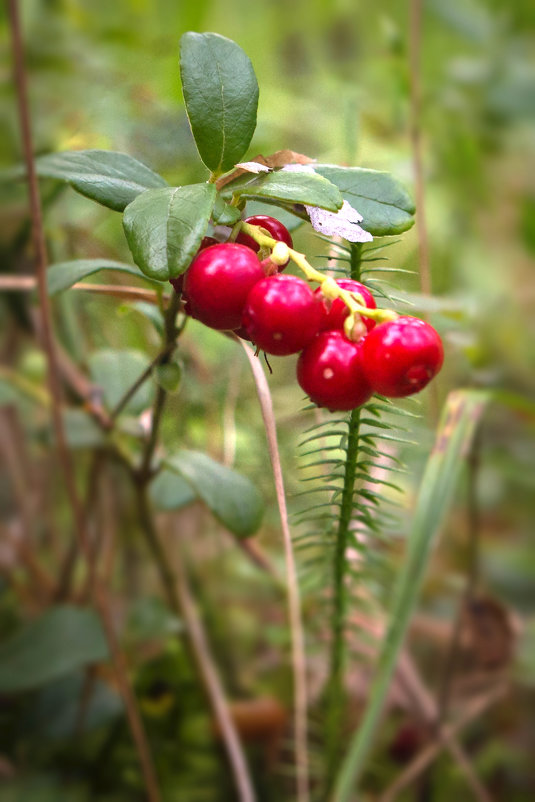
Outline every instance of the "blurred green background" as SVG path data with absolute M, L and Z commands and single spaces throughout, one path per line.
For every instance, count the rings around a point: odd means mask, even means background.
M 426 313 L 445 339 L 446 363 L 437 383 L 440 402 L 454 387 L 481 387 L 501 391 L 483 423 L 478 491 L 481 531 L 480 586 L 509 610 L 521 633 L 513 667 L 517 693 L 509 718 L 498 721 L 477 766 L 485 777 L 502 779 L 496 799 L 532 799 L 527 759 L 511 760 L 512 751 L 528 754 L 528 710 L 532 710 L 535 661 L 535 554 L 532 547 L 535 504 L 534 406 L 535 340 L 535 6 L 531 0 L 429 0 L 423 4 L 421 69 L 423 155 L 433 300 L 422 298 L 417 274 L 394 279 L 400 309 Z M 198 0 L 194 3 L 181 0 L 23 0 L 22 7 L 36 153 L 95 147 L 123 151 L 139 158 L 175 185 L 205 179 L 185 117 L 178 72 L 178 40 L 186 30 L 214 31 L 234 39 L 251 56 L 260 87 L 258 125 L 249 156 L 288 148 L 321 161 L 390 171 L 413 191 L 413 170 L 410 131 L 409 4 L 386 0 L 371 3 L 354 0 Z M 184 379 L 164 421 L 164 441 L 207 451 L 216 458 L 235 453 L 236 467 L 256 480 L 267 503 L 265 544 L 279 564 L 276 508 L 255 392 L 242 359 L 233 344 L 192 321 L 184 337 Z M 62 296 L 55 307 L 58 333 L 69 353 L 84 366 L 99 347 L 133 348 L 156 353 L 157 339 L 145 316 L 125 305 L 80 293 Z M 119 216 L 49 182 L 42 183 L 50 261 L 102 256 L 130 261 Z M 465 493 L 463 489 L 432 567 L 424 603 L 438 619 L 452 615 L 466 575 Z M 291 359 L 274 359 L 271 383 L 290 498 L 300 490 L 297 441 L 306 421 Z M 241 637 L 241 654 L 255 655 L 255 621 L 268 590 L 260 590 L 256 609 L 245 611 L 239 606 L 255 592 L 257 577 L 227 555 L 223 568 L 232 586 L 233 611 L 220 633 L 216 610 L 230 598 L 220 584 L 206 594 L 216 641 L 232 625 Z M 43 378 L 42 354 L 26 336 L 13 334 L 24 314 L 15 295 L 0 295 L 2 359 L 32 380 Z M 1 168 L 20 162 L 20 142 L 12 84 L 7 21 L 2 16 L 0 135 Z M 412 471 L 403 481 L 408 499 L 400 515 L 405 520 L 433 439 L 425 392 L 414 434 L 419 444 L 402 454 Z M 1 249 L 8 254 L 27 214 L 25 187 L 2 183 Z M 417 231 L 414 227 L 388 249 L 389 266 L 418 271 Z M 267 671 L 252 680 L 219 643 L 219 658 L 228 659 L 227 674 L 261 689 L 278 687 Z M 308 231 L 298 231 L 295 240 L 315 264 L 322 249 Z M 198 574 L 207 577 L 220 568 L 221 552 L 210 546 Z M 277 617 L 266 637 L 285 642 L 283 626 Z M 458 780 L 448 775 L 444 800 L 459 792 Z M 52 778 L 50 796 L 32 796 L 32 802 L 57 801 Z M 27 269 L 25 243 L 15 269 Z M 432 683 L 434 663 L 429 660 L 428 677 Z M 2 794 L 1 802 L 24 798 Z M 1 272 L 14 269 L 5 259 Z

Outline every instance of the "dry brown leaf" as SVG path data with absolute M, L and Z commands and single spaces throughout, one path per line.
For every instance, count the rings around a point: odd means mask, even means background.
M 249 160 L 274 169 L 283 167 L 287 164 L 297 163 L 300 164 L 308 164 L 314 162 L 314 160 L 303 154 L 298 153 L 288 149 L 283 149 L 265 157 L 259 154 Z M 236 179 L 247 171 L 238 167 L 230 173 L 220 178 L 216 183 L 216 188 L 219 190 Z

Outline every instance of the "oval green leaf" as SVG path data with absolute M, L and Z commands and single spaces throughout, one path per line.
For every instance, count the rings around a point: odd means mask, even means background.
M 280 170 L 253 176 L 249 174 L 238 178 L 234 181 L 225 185 L 221 191 L 222 196 L 228 198 L 235 196 L 246 199 L 268 199 L 293 204 L 301 204 L 319 207 L 334 212 L 341 208 L 343 201 L 343 197 L 337 186 L 327 178 L 316 173 L 294 172 Z
M 175 470 L 163 469 L 157 475 L 151 483 L 150 488 L 150 494 L 151 500 L 156 509 L 164 511 L 170 511 L 179 509 L 191 503 L 197 499 L 197 495 L 189 483 L 184 480 Z
M 89 369 L 92 380 L 102 389 L 103 397 L 106 407 L 112 410 L 145 371 L 149 364 L 149 359 L 144 352 L 131 349 L 102 349 L 92 353 L 89 358 Z M 149 381 L 145 381 L 129 400 L 124 409 L 125 413 L 134 415 L 139 414 L 151 404 L 154 392 L 154 385 Z
M 123 218 L 123 224 L 127 240 L 134 260 L 145 276 L 162 281 L 177 277 L 186 270 L 198 249 L 207 227 L 216 197 L 216 187 L 212 184 L 203 183 L 180 187 L 171 187 L 149 190 L 138 197 L 126 208 Z
M 86 672 L 81 669 L 48 684 L 34 697 L 21 722 L 23 729 L 34 738 L 51 740 L 71 738 L 76 736 L 80 705 L 83 704 Z M 109 684 L 94 677 L 92 684 L 92 692 L 86 701 L 84 713 L 84 731 L 88 732 L 95 728 L 104 726 L 123 713 L 123 705 L 120 695 L 111 688 Z
M 51 608 L 40 617 L 25 625 L 14 635 L 0 646 L 0 693 L 15 693 L 39 687 L 85 665 L 101 662 L 108 658 L 108 649 L 99 619 L 92 610 L 66 605 Z
M 236 43 L 218 34 L 188 32 L 183 35 L 180 42 L 180 68 L 185 105 L 192 131 L 201 159 L 210 171 L 218 175 L 231 169 L 245 153 L 255 130 L 258 100 L 258 85 L 250 59 Z
M 103 270 L 112 270 L 130 274 L 137 278 L 148 279 L 136 266 L 112 260 L 98 259 L 81 259 L 52 264 L 47 272 L 47 285 L 49 295 L 53 295 L 68 289 L 78 282 L 87 277 Z
M 257 531 L 263 515 L 263 504 L 259 492 L 251 481 L 239 473 L 218 463 L 203 453 L 192 451 L 182 450 L 164 461 L 165 467 L 182 477 L 187 482 L 220 522 L 235 535 L 239 537 L 249 537 Z
M 363 216 L 362 227 L 375 236 L 389 236 L 398 234 L 410 228 L 414 223 L 415 206 L 411 198 L 401 183 L 389 173 L 358 167 L 343 167 L 319 164 L 314 166 L 314 170 L 337 186 L 345 199 Z
M 158 174 L 136 159 L 124 153 L 101 150 L 83 150 L 81 151 L 68 151 L 42 156 L 36 159 L 36 169 L 39 176 L 53 178 L 66 181 L 79 193 L 113 210 L 122 211 L 140 194 L 148 189 L 166 186 L 166 181 Z

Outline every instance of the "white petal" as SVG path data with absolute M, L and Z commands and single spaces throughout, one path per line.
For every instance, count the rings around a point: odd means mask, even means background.
M 340 210 L 334 213 L 312 206 L 305 206 L 307 212 L 310 218 L 310 222 L 315 230 L 327 236 L 339 236 L 351 242 L 367 242 L 373 240 L 373 236 L 358 225 L 363 219 L 359 212 L 352 207 L 345 199 Z
M 235 167 L 242 169 L 248 172 L 254 173 L 256 174 L 266 172 L 270 172 L 272 168 L 257 162 L 236 163 Z
M 292 172 L 315 173 L 314 167 L 310 164 L 299 164 L 288 164 L 283 167 L 282 171 Z

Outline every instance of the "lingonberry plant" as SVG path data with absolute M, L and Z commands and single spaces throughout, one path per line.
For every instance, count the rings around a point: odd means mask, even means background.
M 258 528 L 261 516 L 260 494 L 250 481 L 203 455 L 183 450 L 169 454 L 158 433 L 168 390 L 174 381 L 174 354 L 190 317 L 244 344 L 248 338 L 259 355 L 297 356 L 297 381 L 314 406 L 324 408 L 318 424 L 304 440 L 309 467 L 320 466 L 321 487 L 329 498 L 302 510 L 314 526 L 305 537 L 306 544 L 321 551 L 328 586 L 317 590 L 328 603 L 330 671 L 320 706 L 325 770 L 316 782 L 322 800 L 333 791 L 344 750 L 344 674 L 347 657 L 346 628 L 351 597 L 347 584 L 356 564 L 348 556 L 350 547 L 361 554 L 358 571 L 366 567 L 361 543 L 381 530 L 384 519 L 381 497 L 370 485 L 395 485 L 371 475 L 379 457 L 385 470 L 396 470 L 396 456 L 380 449 L 381 437 L 396 438 L 390 419 L 395 408 L 389 400 L 422 391 L 440 369 L 443 357 L 440 337 L 427 322 L 393 312 L 387 293 L 373 280 L 374 238 L 398 235 L 412 226 L 414 209 L 411 199 L 393 175 L 371 169 L 323 164 L 288 150 L 243 162 L 256 125 L 258 87 L 250 60 L 235 43 L 214 33 L 186 33 L 181 40 L 180 69 L 186 110 L 199 154 L 208 172 L 203 182 L 170 187 L 162 176 L 125 154 L 96 150 L 59 153 L 37 159 L 38 174 L 64 180 L 85 196 L 123 214 L 124 230 L 135 266 L 91 260 L 53 265 L 48 273 L 50 290 L 64 290 L 100 269 L 119 269 L 150 281 L 163 317 L 161 351 L 123 396 L 111 403 L 98 421 L 109 432 L 151 374 L 159 383 L 148 427 L 141 426 L 133 446 L 111 439 L 110 446 L 128 470 L 136 488 L 139 514 L 171 608 L 187 619 L 189 607 L 177 592 L 151 518 L 149 494 L 165 479 L 177 483 L 186 500 L 201 499 L 221 522 L 238 537 L 250 536 Z M 299 802 L 308 800 L 305 673 L 299 607 L 293 582 L 291 549 L 287 549 L 296 697 L 295 725 L 297 790 Z M 201 671 L 226 743 L 241 799 L 254 799 L 236 738 L 211 671 Z M 294 248 L 293 236 L 276 215 L 282 213 L 290 228 L 310 227 L 328 247 L 328 268 L 313 266 L 307 255 Z M 263 212 L 247 216 L 247 203 L 263 204 Z M 279 500 L 283 481 L 276 469 Z

